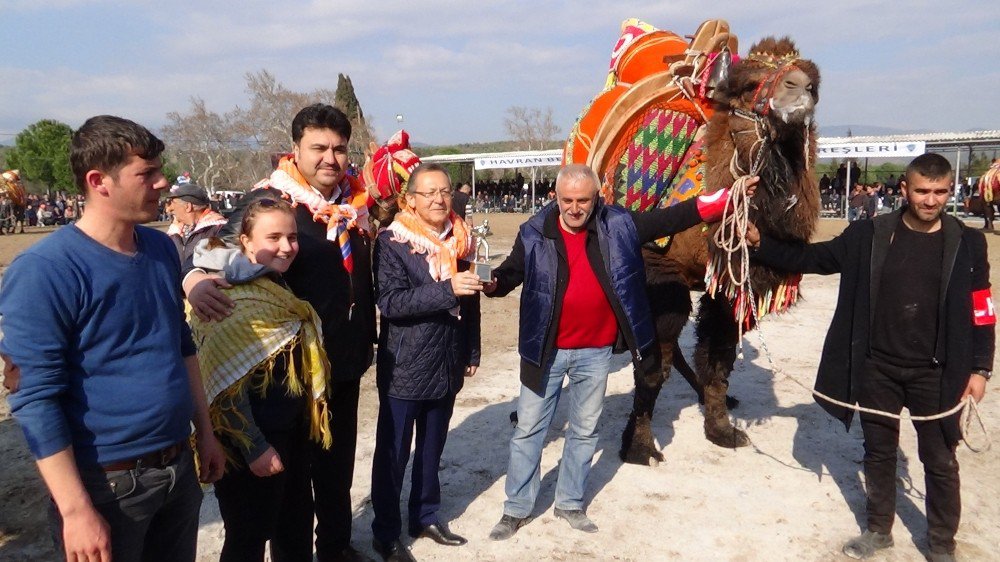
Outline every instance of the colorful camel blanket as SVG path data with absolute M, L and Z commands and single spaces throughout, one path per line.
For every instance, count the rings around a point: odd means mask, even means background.
M 22 182 L 21 182 L 19 170 L 9 170 L 0 174 L 0 195 L 6 195 L 16 207 L 23 209 L 26 205 L 26 193 Z
M 988 203 L 993 203 L 1000 194 L 1000 163 L 993 163 L 980 179 L 978 185 L 982 199 Z
M 369 149 L 370 153 L 362 170 L 362 176 L 367 189 L 372 198 L 377 201 L 386 201 L 395 197 L 406 189 L 411 174 L 420 163 L 420 159 L 410 150 L 409 135 L 405 130 L 398 130 L 382 147 L 376 146 L 374 142 L 370 143 Z

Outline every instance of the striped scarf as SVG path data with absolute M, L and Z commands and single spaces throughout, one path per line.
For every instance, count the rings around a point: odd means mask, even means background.
M 338 243 L 347 272 L 353 272 L 353 259 L 350 246 L 349 231 L 355 229 L 364 234 L 370 232 L 368 207 L 369 197 L 363 185 L 356 178 L 346 175 L 339 186 L 342 203 L 338 204 L 327 200 L 314 188 L 309 184 L 299 171 L 292 155 L 282 157 L 271 176 L 255 185 L 254 189 L 271 187 L 280 191 L 291 200 L 292 205 L 304 204 L 309 208 L 315 221 L 328 224 L 327 239 Z

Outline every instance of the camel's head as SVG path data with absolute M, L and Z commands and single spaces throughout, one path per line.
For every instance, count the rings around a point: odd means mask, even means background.
M 818 68 L 809 60 L 800 58 L 793 42 L 788 37 L 780 39 L 766 38 L 751 47 L 749 54 L 734 66 L 726 82 L 719 87 L 725 101 L 731 108 L 752 112 L 767 119 L 775 128 L 780 129 L 793 125 L 798 127 L 811 123 L 818 97 L 818 91 L 820 78 Z

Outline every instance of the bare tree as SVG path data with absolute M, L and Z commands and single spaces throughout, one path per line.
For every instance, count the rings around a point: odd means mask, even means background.
M 315 103 L 335 104 L 336 93 L 329 89 L 317 89 L 309 93 L 291 91 L 285 87 L 267 70 L 245 74 L 248 103 L 222 115 L 209 110 L 202 99 L 193 96 L 189 111 L 184 113 L 172 112 L 167 114 L 168 124 L 163 129 L 164 137 L 175 160 L 190 171 L 196 182 L 208 188 L 231 187 L 243 190 L 269 174 L 272 169 L 272 155 L 291 151 L 291 123 L 296 113 L 305 106 Z M 355 97 L 353 115 L 349 115 L 353 131 L 349 148 L 353 160 L 358 163 L 363 159 L 363 151 L 374 136 L 370 122 L 365 120 Z
M 505 129 L 510 137 L 519 144 L 522 150 L 540 150 L 551 144 L 554 136 L 560 133 L 561 129 L 554 123 L 552 107 L 548 107 L 544 110 L 519 106 L 511 106 L 507 110 L 504 120 Z
M 234 130 L 234 117 L 233 113 L 221 115 L 208 109 L 202 98 L 192 97 L 190 107 L 187 113 L 171 112 L 167 114 L 168 124 L 163 127 L 162 133 L 174 158 L 191 173 L 194 180 L 197 184 L 210 189 L 228 187 L 239 184 L 243 180 L 239 172 L 241 163 L 240 153 L 248 153 L 248 147 L 244 142 L 242 147 Z
M 235 111 L 236 119 L 236 132 L 247 139 L 251 139 L 255 145 L 265 152 L 287 151 L 291 145 L 291 122 L 296 112 L 310 103 L 311 96 L 289 90 L 279 83 L 271 73 L 262 69 L 259 73 L 246 73 L 246 92 L 250 97 L 250 102 L 245 108 L 237 107 Z

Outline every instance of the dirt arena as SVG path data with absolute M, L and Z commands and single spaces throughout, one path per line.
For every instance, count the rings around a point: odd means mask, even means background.
M 721 449 L 707 442 L 702 435 L 702 416 L 693 391 L 676 375 L 663 388 L 654 419 L 654 433 L 666 460 L 657 467 L 625 465 L 617 458 L 621 432 L 631 407 L 632 370 L 625 368 L 611 376 L 600 426 L 601 435 L 588 490 L 588 513 L 601 528 L 598 534 L 577 533 L 552 515 L 554 484 L 563 443 L 566 408 L 562 405 L 548 437 L 542 460 L 542 489 L 533 521 L 507 542 L 491 542 L 486 535 L 501 515 L 511 426 L 508 419 L 518 392 L 517 322 L 518 292 L 502 299 L 483 299 L 483 359 L 479 372 L 459 395 L 441 467 L 443 502 L 441 516 L 470 543 L 460 548 L 440 546 L 428 540 L 411 541 L 413 555 L 420 560 L 701 560 L 705 561 L 846 560 L 839 547 L 863 523 L 862 438 L 857 423 L 850 433 L 822 412 L 799 382 L 810 387 L 836 297 L 837 277 L 805 276 L 800 304 L 788 314 L 763 321 L 763 337 L 778 372 L 773 371 L 756 332 L 744 339 L 745 360 L 736 366 L 730 391 L 743 402 L 733 414 L 737 424 L 749 433 L 753 446 L 738 450 Z M 0 561 L 55 560 L 45 516 L 48 498 L 0 388 Z M 1000 531 L 1000 479 L 996 475 L 1000 446 L 979 455 L 960 445 L 964 506 L 958 553 L 964 560 L 997 560 Z M 926 548 L 922 468 L 917 458 L 914 431 L 905 423 L 900 448 L 898 511 L 894 548 L 873 560 L 920 561 Z M 354 545 L 371 557 L 370 473 L 377 403 L 372 373 L 363 379 L 354 496 Z M 199 560 L 217 560 L 224 532 L 211 488 L 206 489 L 199 540 Z M 490 220 L 492 255 L 505 256 L 525 215 L 493 214 L 474 217 Z M 0 238 L 0 268 L 5 268 L 18 253 L 47 233 L 37 232 Z M 995 381 L 980 408 L 988 431 L 1000 428 L 1000 402 Z M 822 220 L 817 240 L 828 239 L 844 228 L 844 221 Z M 1000 237 L 989 235 L 991 264 L 1000 257 Z M 694 340 L 689 327 L 682 337 L 682 348 L 689 357 Z

